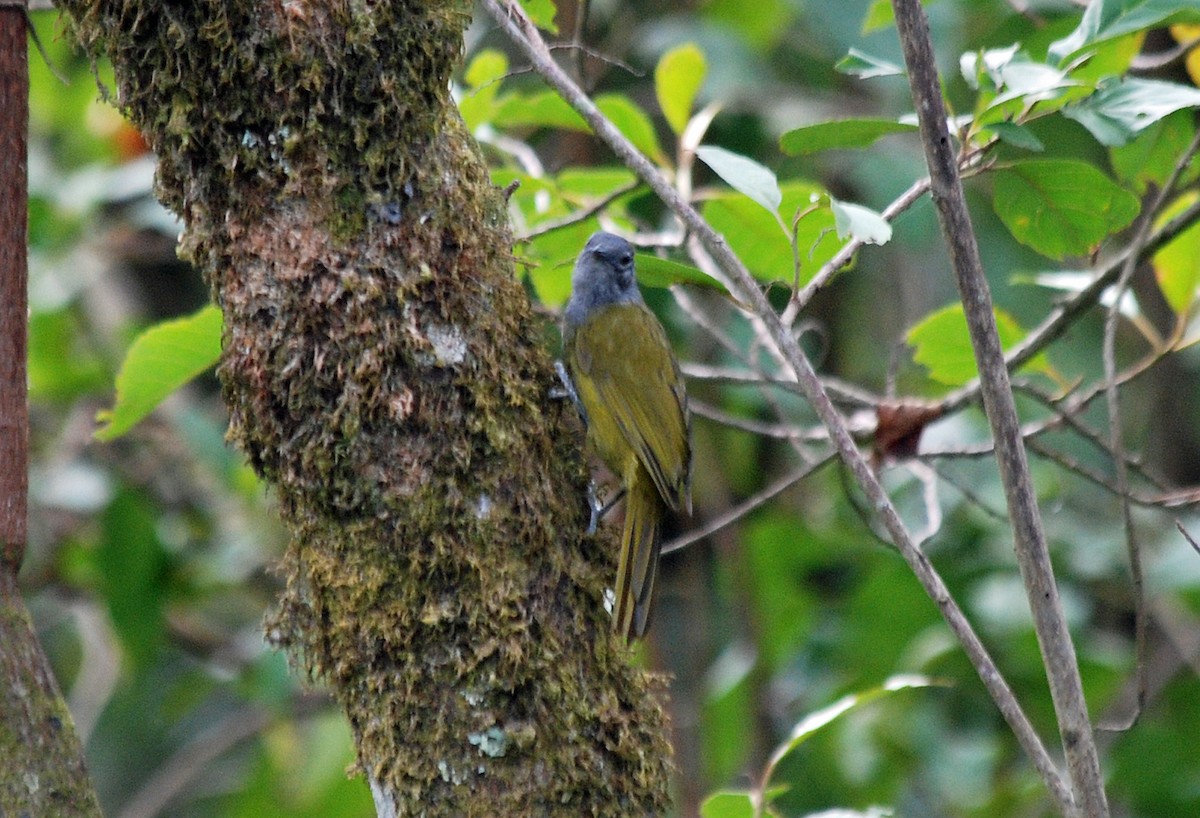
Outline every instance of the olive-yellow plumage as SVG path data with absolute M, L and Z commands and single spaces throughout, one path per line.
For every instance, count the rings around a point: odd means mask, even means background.
M 667 511 L 691 510 L 689 417 L 682 377 L 661 324 L 644 303 L 635 280 L 632 247 L 622 238 L 601 231 L 590 239 L 576 263 L 564 323 L 564 359 L 585 415 L 591 446 L 625 486 L 625 518 L 615 591 L 613 629 L 629 638 L 642 637 L 647 625 L 661 542 L 662 521 Z

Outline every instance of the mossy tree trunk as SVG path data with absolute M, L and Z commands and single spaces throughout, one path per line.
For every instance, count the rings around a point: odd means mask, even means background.
M 183 251 L 208 277 L 226 319 L 222 373 L 234 439 L 276 491 L 292 538 L 285 562 L 288 589 L 268 624 L 269 637 L 289 649 L 303 669 L 332 688 L 348 715 L 380 815 L 652 815 L 665 810 L 668 751 L 653 681 L 629 666 L 627 649 L 611 638 L 600 598 L 612 571 L 612 541 L 583 537 L 585 472 L 572 407 L 549 398 L 554 376 L 527 299 L 514 277 L 504 204 L 448 96 L 448 81 L 471 9 L 464 0 L 289 2 L 270 1 L 63 0 L 76 37 L 115 63 L 118 101 L 159 155 L 159 197 L 185 221 Z

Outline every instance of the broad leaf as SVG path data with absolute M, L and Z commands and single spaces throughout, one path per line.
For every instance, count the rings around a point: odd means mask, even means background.
M 794 280 L 795 271 L 790 236 L 780 227 L 778 217 L 744 195 L 731 193 L 713 198 L 704 203 L 703 214 L 758 279 L 769 282 Z M 806 213 L 797 224 L 797 244 L 799 251 L 801 284 L 807 282 L 818 267 L 830 259 L 840 247 L 836 235 L 833 215 L 827 204 L 828 194 L 818 186 L 802 182 L 786 182 L 781 189 L 783 218 L 790 224 L 795 213 Z
M 700 808 L 701 818 L 754 818 L 754 805 L 749 792 L 739 791 L 719 791 L 705 799 Z
M 494 121 L 497 126 L 509 128 L 520 127 L 541 127 L 560 128 L 590 133 L 590 126 L 554 91 L 541 91 L 530 94 L 510 93 L 501 98 L 495 105 Z M 641 151 L 656 161 L 662 160 L 663 156 L 652 122 L 642 109 L 621 94 L 607 94 L 596 97 L 595 102 L 600 111 Z
M 526 245 L 522 260 L 526 262 L 526 272 L 538 298 L 545 305 L 556 309 L 567 301 L 571 290 L 571 273 L 575 259 L 592 233 L 601 227 L 595 217 L 537 236 Z
M 883 119 L 852 119 L 820 123 L 794 129 L 783 134 L 780 139 L 780 146 L 784 153 L 795 156 L 810 154 L 830 149 L 865 148 L 884 136 L 896 133 L 910 133 L 919 130 L 916 125 Z
M 1091 0 L 1086 8 L 1076 29 L 1066 37 L 1052 44 L 1049 49 L 1049 56 L 1065 63 L 1075 54 L 1085 48 L 1121 36 L 1157 27 L 1169 20 L 1176 22 L 1200 22 L 1200 9 L 1193 3 L 1180 2 L 1180 0 Z
M 696 155 L 727 183 L 736 190 L 742 193 L 773 213 L 778 212 L 782 199 L 782 195 L 775 174 L 764 166 L 753 160 L 746 157 L 715 146 L 702 146 L 696 150 Z
M 914 350 L 913 359 L 928 370 L 931 379 L 952 387 L 962 386 L 977 377 L 978 372 L 965 316 L 961 304 L 955 303 L 935 311 L 909 330 L 905 340 Z M 997 309 L 994 313 L 1002 349 L 1007 350 L 1022 340 L 1027 333 L 1008 313 Z M 1022 368 L 1027 371 L 1041 372 L 1057 380 L 1057 375 L 1044 355 L 1039 354 Z
M 556 6 L 554 0 L 521 0 L 521 4 L 529 18 L 540 28 L 556 35 L 559 30 L 555 22 Z
M 662 57 L 655 69 L 655 90 L 660 107 L 669 125 L 677 135 L 682 134 L 689 120 L 696 96 L 705 78 L 706 64 L 703 53 L 695 44 L 686 43 L 671 50 Z
M 1090 131 L 1098 141 L 1107 146 L 1122 146 L 1142 130 L 1174 112 L 1182 109 L 1200 107 L 1200 89 L 1168 82 L 1136 79 L 1109 82 L 1087 98 L 1062 109 L 1063 115 L 1078 122 Z
M 964 52 L 959 59 L 959 70 L 964 79 L 971 88 L 976 90 L 987 87 L 985 80 L 990 79 L 992 88 L 999 88 L 1003 84 L 999 72 L 1001 68 L 1009 63 L 1018 55 L 1020 48 L 1019 43 L 1005 47 L 978 51 Z
M 98 418 L 104 425 L 94 434 L 98 439 L 108 441 L 123 435 L 161 403 L 167 396 L 215 364 L 219 358 L 221 347 L 222 316 L 218 307 L 210 305 L 188 317 L 163 322 L 143 332 L 133 343 L 116 378 L 116 401 L 113 409 L 99 412 Z
M 1134 186 L 1138 192 L 1144 192 L 1150 183 L 1161 187 L 1170 176 L 1195 134 L 1195 127 L 1192 112 L 1180 111 L 1168 116 L 1142 131 L 1134 140 L 1123 146 L 1115 147 L 1110 150 L 1110 162 L 1119 180 Z M 1184 182 L 1194 177 L 1200 169 L 1192 162 L 1189 169 L 1182 178 Z
M 1052 258 L 1061 259 L 1069 255 L 1083 255 L 1092 251 L 1103 239 L 1132 222 L 1140 208 L 1139 200 L 1092 166 L 1083 162 L 1060 160 L 1032 160 L 1012 164 L 994 172 L 993 206 L 1002 221 L 1018 241 Z
M 138 667 L 149 666 L 162 644 L 165 628 L 164 607 L 168 599 L 170 560 L 167 551 L 159 537 L 158 524 L 162 510 L 152 504 L 146 496 L 129 488 L 123 488 L 98 518 L 103 531 L 94 552 L 94 565 L 99 574 L 91 579 L 103 593 L 100 598 L 107 602 L 109 621 L 106 626 L 119 638 L 128 660 Z
M 472 132 L 482 124 L 492 120 L 495 113 L 497 96 L 500 89 L 500 79 L 504 77 L 508 70 L 508 59 L 503 53 L 492 49 L 485 49 L 474 57 L 464 75 L 464 79 L 468 86 L 459 103 L 460 111 L 467 126 Z
M 528 94 L 522 93 L 509 93 L 498 100 L 494 122 L 501 127 L 555 127 L 583 131 L 590 130 L 583 119 L 554 91 L 544 90 Z
M 694 267 L 648 254 L 638 253 L 636 257 L 636 266 L 638 282 L 643 286 L 658 288 L 664 288 L 680 284 L 691 284 L 720 289 L 724 292 L 724 287 L 715 279 Z
M 600 111 L 644 154 L 660 164 L 666 160 L 659 143 L 656 131 L 650 118 L 644 111 L 627 97 L 620 94 L 605 94 L 596 97 L 595 102 Z
M 883 245 L 892 238 L 892 227 L 879 213 L 863 206 L 831 199 L 831 206 L 835 219 L 835 225 L 839 239 L 845 239 L 851 236 L 867 244 Z
M 894 11 L 890 0 L 873 0 L 865 13 L 861 29 L 861 34 L 867 34 L 894 24 Z
M 1157 281 L 1165 299 L 1177 316 L 1184 317 L 1196 300 L 1197 288 L 1200 284 L 1200 225 L 1192 225 L 1153 255 L 1153 265 Z M 1175 199 L 1162 213 L 1156 221 L 1157 226 L 1164 223 L 1193 205 L 1198 197 L 1194 191 Z
M 618 166 L 571 166 L 564 170 L 554 178 L 558 188 L 564 197 L 573 200 L 588 197 L 592 200 L 607 197 L 636 180 L 636 176 L 626 168 Z
M 1036 152 L 1042 152 L 1046 148 L 1043 144 L 1027 127 L 1009 122 L 996 122 L 987 126 L 986 130 L 992 132 L 1002 142 L 1016 148 Z
M 887 76 L 896 76 L 904 74 L 902 67 L 894 63 L 871 56 L 851 47 L 847 55 L 835 64 L 835 70 L 848 75 L 863 79 Z

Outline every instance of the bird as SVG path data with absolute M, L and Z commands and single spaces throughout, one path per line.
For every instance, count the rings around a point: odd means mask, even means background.
M 571 294 L 563 313 L 563 356 L 570 383 L 586 425 L 588 444 L 621 482 L 625 498 L 625 514 L 614 594 L 612 630 L 631 641 L 644 636 L 647 628 L 665 518 L 668 511 L 691 513 L 691 461 L 690 418 L 683 379 L 664 328 L 645 303 L 636 280 L 634 250 L 628 240 L 602 230 L 589 237 L 573 268 Z

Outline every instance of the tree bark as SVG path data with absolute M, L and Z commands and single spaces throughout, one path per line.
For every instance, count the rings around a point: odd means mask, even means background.
M 33 628 L 16 582 L 27 544 L 28 409 L 27 404 L 27 195 L 26 140 L 28 121 L 27 21 L 24 8 L 14 4 L 0 8 L 0 760 L 0 815 L 100 816 L 98 801 L 89 780 L 73 722 Z
M 630 667 L 627 647 L 611 637 L 602 599 L 613 570 L 614 540 L 584 536 L 586 469 L 580 455 L 581 430 L 569 404 L 549 398 L 554 379 L 540 326 L 514 273 L 503 197 L 493 186 L 447 92 L 471 6 L 464 0 L 306 3 L 65 0 L 75 33 L 93 55 L 105 54 L 115 65 L 118 101 L 159 155 L 158 194 L 185 222 L 182 251 L 206 274 L 226 320 L 221 375 L 230 412 L 230 434 L 277 493 L 292 540 L 282 566 L 288 587 L 268 623 L 268 638 L 287 649 L 304 672 L 329 685 L 352 722 L 361 771 L 368 777 L 380 815 L 655 815 L 665 811 L 669 751 L 654 678 Z

